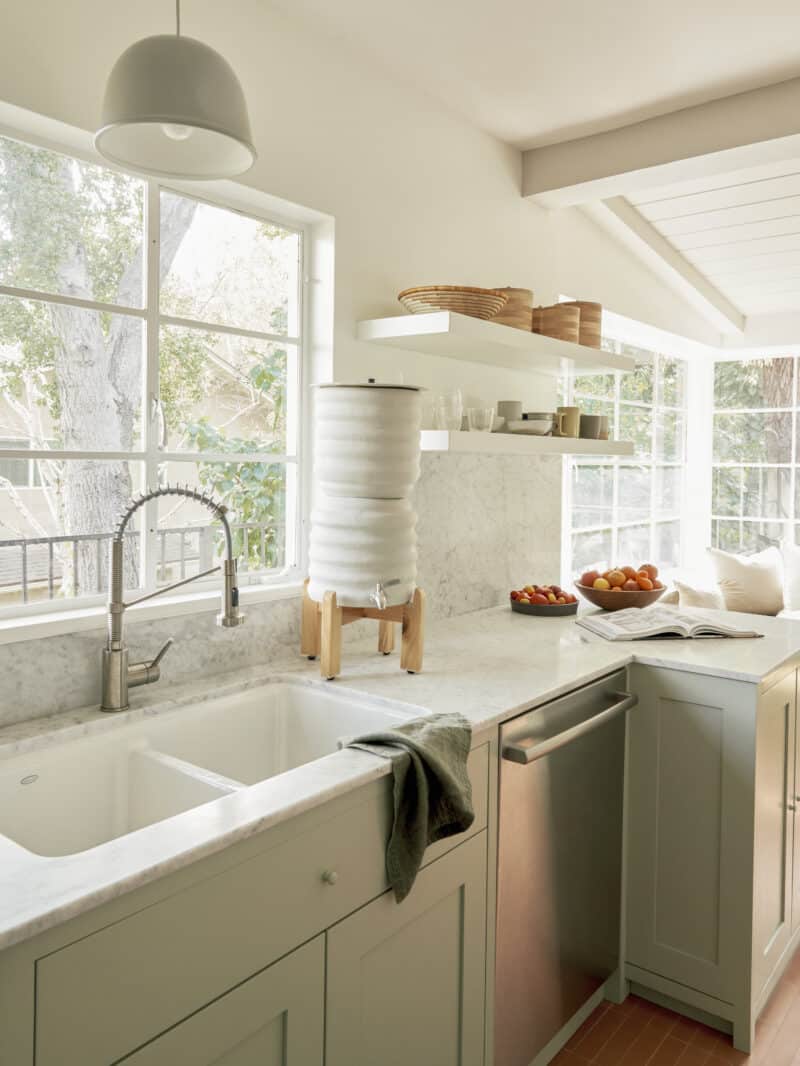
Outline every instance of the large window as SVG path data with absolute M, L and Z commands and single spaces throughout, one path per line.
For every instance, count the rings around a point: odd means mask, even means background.
M 565 499 L 565 571 L 568 576 L 589 568 L 605 569 L 614 564 L 640 564 L 653 559 L 666 568 L 679 566 L 681 555 L 681 512 L 684 487 L 683 468 L 686 444 L 686 365 L 682 359 L 604 338 L 604 348 L 636 359 L 634 372 L 574 377 L 567 383 L 566 398 L 587 413 L 607 414 L 613 437 L 634 442 L 634 457 L 597 459 L 593 457 L 574 457 L 569 461 Z
M 295 563 L 299 396 L 300 392 L 302 232 L 275 220 L 247 215 L 117 171 L 7 138 L 0 138 L 0 610 L 14 610 L 37 601 L 95 596 L 105 590 L 108 542 L 118 516 L 134 492 L 168 483 L 199 485 L 228 505 L 243 584 L 279 574 Z M 126 586 L 146 591 L 209 568 L 221 549 L 220 529 L 200 505 L 167 496 L 141 509 L 130 527 L 126 555 Z
M 733 552 L 752 551 L 779 542 L 789 523 L 796 536 L 800 519 L 798 470 L 797 420 L 798 414 L 797 359 L 791 356 L 715 362 L 714 370 L 712 517 L 712 544 Z

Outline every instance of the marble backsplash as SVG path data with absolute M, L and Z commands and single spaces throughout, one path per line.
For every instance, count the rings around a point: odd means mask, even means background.
M 414 495 L 418 514 L 418 583 L 426 590 L 429 617 L 453 616 L 504 602 L 508 589 L 530 580 L 557 580 L 560 571 L 562 458 L 425 453 L 422 457 L 422 474 Z M 161 666 L 165 683 L 213 676 L 226 671 L 283 660 L 299 648 L 300 597 L 247 605 L 247 624 L 233 631 L 216 628 L 214 610 L 136 623 L 131 615 L 126 628 L 132 660 L 151 657 L 170 635 L 176 641 Z M 99 702 L 100 655 L 105 629 L 102 621 L 96 630 L 0 645 L 0 726 Z M 345 630 L 345 643 L 355 635 L 356 626 Z

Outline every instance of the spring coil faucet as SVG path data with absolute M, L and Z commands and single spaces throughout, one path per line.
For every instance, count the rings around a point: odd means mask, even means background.
M 161 660 L 173 642 L 170 637 L 152 661 L 129 664 L 127 646 L 124 640 L 124 612 L 128 608 L 223 569 L 224 579 L 221 610 L 216 619 L 217 625 L 230 628 L 243 624 L 245 617 L 239 610 L 239 596 L 232 538 L 226 507 L 206 494 L 189 487 L 167 486 L 146 492 L 135 498 L 121 516 L 113 535 L 110 550 L 108 613 L 107 617 L 108 635 L 103 657 L 101 710 L 106 711 L 126 710 L 129 705 L 129 688 L 159 681 Z M 223 525 L 226 548 L 224 563 L 128 602 L 124 601 L 123 543 L 125 530 L 132 516 L 141 506 L 157 498 L 172 495 L 194 500 L 205 506 Z

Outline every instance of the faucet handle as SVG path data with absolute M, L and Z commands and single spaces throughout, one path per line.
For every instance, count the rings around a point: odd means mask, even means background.
M 174 638 L 170 637 L 166 641 L 150 664 L 149 665 L 149 669 L 158 669 L 160 662 L 174 642 Z
M 149 663 L 145 662 L 140 662 L 129 665 L 127 675 L 127 681 L 129 688 L 154 683 L 160 679 L 160 663 L 167 651 L 173 643 L 173 638 L 168 638 L 153 660 Z

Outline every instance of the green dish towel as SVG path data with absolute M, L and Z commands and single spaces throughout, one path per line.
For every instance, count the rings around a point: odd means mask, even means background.
M 394 820 L 386 855 L 386 868 L 397 902 L 401 902 L 411 890 L 427 847 L 441 839 L 467 830 L 474 821 L 471 784 L 467 772 L 467 762 L 471 741 L 471 727 L 466 718 L 457 712 L 412 719 L 391 729 L 363 735 L 348 741 L 348 746 L 391 760 L 393 775 Z

